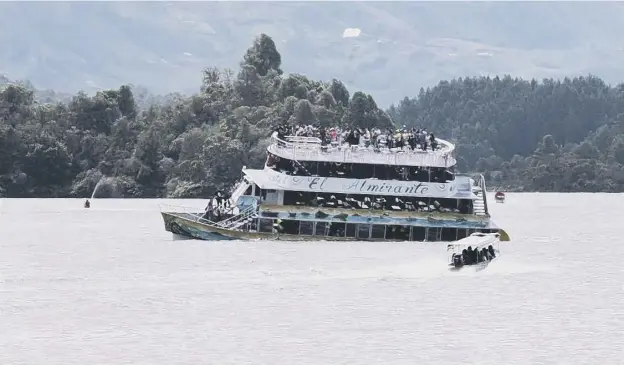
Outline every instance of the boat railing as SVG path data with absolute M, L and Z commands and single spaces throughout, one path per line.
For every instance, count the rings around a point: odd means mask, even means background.
M 320 146 L 322 142 L 320 138 L 315 137 L 299 136 L 287 136 L 286 139 L 287 139 L 287 143 L 300 144 L 309 144 L 318 145 Z
M 371 146 L 367 147 L 355 145 L 351 146 L 347 145 L 339 146 L 335 144 L 322 146 L 319 139 L 315 137 L 308 137 L 288 136 L 284 140 L 279 138 L 276 131 L 272 136 L 272 142 L 268 150 L 275 155 L 293 160 L 325 161 L 329 162 L 348 163 L 382 164 L 414 166 L 449 167 L 455 165 L 456 161 L 452 154 L 455 148 L 453 144 L 447 141 L 437 138 L 438 148 L 433 152 L 430 148 L 426 151 L 404 148 L 400 149 L 396 148 L 390 149 L 386 148 L 378 149 Z
M 202 208 L 189 206 L 180 205 L 166 204 L 159 204 L 159 207 L 161 212 L 173 213 L 185 213 L 189 214 L 191 213 L 195 213 L 200 214 L 197 212 L 202 211 Z
M 216 228 L 235 229 L 250 218 L 255 218 L 257 211 L 257 206 L 250 206 L 238 214 L 221 221 L 217 222 L 204 218 L 204 213 L 197 212 L 199 209 L 195 207 L 181 206 L 177 205 L 161 204 L 160 207 L 161 212 L 165 212 L 169 214 L 176 215 L 181 218 L 189 220 Z
M 246 179 L 243 175 L 243 179 L 236 184 L 235 187 L 234 191 L 231 193 L 230 198 L 230 205 L 235 206 L 237 202 L 239 197 L 243 195 L 247 189 L 252 184 L 246 180 L 248 179 Z

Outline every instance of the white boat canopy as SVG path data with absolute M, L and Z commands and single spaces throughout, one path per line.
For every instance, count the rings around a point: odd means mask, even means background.
M 469 247 L 478 248 L 486 248 L 490 245 L 497 246 L 500 242 L 500 233 L 482 233 L 478 232 L 474 233 L 467 237 L 447 245 L 447 250 L 455 249 L 453 250 L 460 251 Z

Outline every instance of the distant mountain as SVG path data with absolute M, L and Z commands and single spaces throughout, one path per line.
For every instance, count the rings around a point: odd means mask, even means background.
M 274 39 L 282 56 L 284 71 L 306 74 L 314 79 L 341 78 L 351 90 L 360 89 L 373 95 L 380 105 L 385 106 L 403 97 L 416 95 L 420 87 L 432 86 L 440 80 L 463 76 L 506 73 L 525 78 L 557 77 L 593 73 L 612 83 L 624 80 L 624 41 L 620 38 L 624 30 L 624 4 L 613 2 L 351 2 L 10 2 L 0 2 L 0 74 L 12 79 L 28 79 L 38 88 L 73 93 L 80 89 L 90 92 L 99 88 L 114 88 L 127 83 L 144 86 L 154 93 L 195 92 L 200 84 L 200 70 L 205 66 L 236 67 L 255 36 L 263 31 Z M 361 28 L 360 37 L 341 38 L 345 28 Z

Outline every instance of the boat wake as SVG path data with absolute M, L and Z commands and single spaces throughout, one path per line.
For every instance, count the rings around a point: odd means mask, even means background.
M 488 275 L 509 275 L 528 274 L 544 272 L 553 272 L 554 270 L 552 267 L 542 266 L 524 262 L 516 261 L 511 257 L 503 256 L 496 259 L 489 264 L 487 268 L 477 273 L 477 274 Z
M 401 264 L 396 266 L 386 267 L 379 267 L 363 270 L 347 270 L 330 273 L 325 273 L 326 278 L 341 279 L 375 279 L 379 281 L 420 280 L 445 279 L 451 277 L 466 276 L 519 275 L 553 271 L 552 268 L 514 261 L 504 257 L 501 257 L 494 260 L 484 267 L 468 266 L 456 271 L 449 269 L 445 260 L 428 258 L 411 264 Z
M 523 275 L 551 271 L 545 267 L 540 267 L 502 258 L 494 260 L 484 269 L 476 272 L 474 268 L 467 267 L 459 271 L 450 271 L 445 260 L 438 257 L 425 257 L 413 263 L 404 262 L 400 264 L 391 266 L 381 266 L 366 268 L 341 269 L 337 268 L 312 267 L 297 269 L 277 269 L 270 267 L 259 267 L 255 269 L 228 271 L 206 271 L 202 270 L 194 273 L 186 273 L 180 277 L 168 277 L 168 281 L 172 281 L 176 286 L 185 285 L 184 283 L 191 282 L 185 275 L 191 275 L 196 279 L 200 278 L 205 284 L 235 284 L 267 286 L 276 290 L 292 289 L 301 286 L 323 282 L 355 281 L 374 282 L 391 285 L 399 283 L 419 282 L 420 283 L 437 280 L 465 280 L 473 277 L 479 281 L 485 276 L 498 276 Z M 169 285 L 169 284 L 161 282 L 157 285 Z

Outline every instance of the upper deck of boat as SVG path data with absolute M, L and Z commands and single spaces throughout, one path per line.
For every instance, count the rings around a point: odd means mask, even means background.
M 344 163 L 352 163 L 409 166 L 441 167 L 445 168 L 455 165 L 456 161 L 452 154 L 455 148 L 454 144 L 436 137 L 437 149 L 432 151 L 430 145 L 426 151 L 421 150 L 387 149 L 389 148 L 377 149 L 372 147 L 331 145 L 323 146 L 320 139 L 315 137 L 288 136 L 285 141 L 278 138 L 278 133 L 274 132 L 268 151 L 273 154 L 286 159 L 302 161 L 314 161 Z

